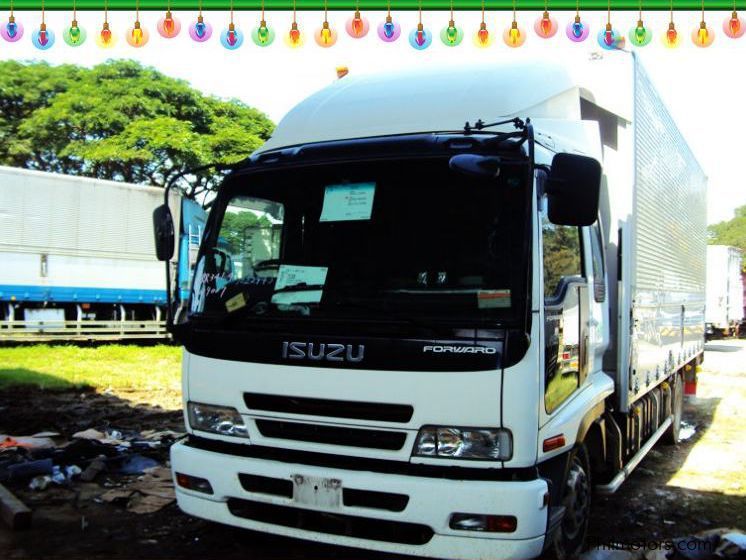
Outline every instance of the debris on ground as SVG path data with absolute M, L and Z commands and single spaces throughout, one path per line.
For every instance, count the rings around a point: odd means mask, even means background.
M 31 510 L 4 486 L 0 483 L 0 516 L 7 526 L 13 529 L 23 529 L 29 527 L 31 523 Z
M 96 502 L 122 506 L 128 511 L 138 514 L 155 512 L 176 501 L 170 470 L 167 466 L 169 447 L 185 434 L 170 430 L 149 430 L 120 429 L 106 426 L 88 428 L 74 432 L 69 439 L 57 432 L 47 431 L 25 436 L 6 434 L 0 435 L 0 482 L 15 488 L 32 490 L 43 503 L 45 494 L 53 487 L 67 488 L 79 495 L 76 485 L 92 484 L 101 488 L 97 496 L 87 490 L 86 495 Z M 4 519 L 16 529 L 27 525 L 23 511 L 30 512 L 10 491 L 0 486 Z M 53 495 L 50 500 L 59 499 Z

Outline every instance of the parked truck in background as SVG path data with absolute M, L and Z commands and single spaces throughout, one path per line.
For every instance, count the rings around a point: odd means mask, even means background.
M 577 71 L 544 62 L 504 64 L 346 77 L 303 101 L 282 120 L 269 141 L 227 177 L 214 199 L 199 254 L 190 298 L 174 303 L 182 310 L 170 328 L 184 346 L 183 389 L 187 438 L 170 450 L 178 503 L 183 512 L 214 521 L 280 535 L 390 552 L 452 559 L 531 558 L 551 547 L 560 557 L 577 553 L 584 544 L 594 491 L 613 493 L 658 440 L 678 441 L 685 376 L 702 360 L 704 346 L 706 177 L 635 56 L 616 53 Z M 158 254 L 169 259 L 174 245 L 167 206 L 154 214 Z
M 164 311 L 166 303 L 164 267 L 155 259 L 149 216 L 162 200 L 163 188 L 0 166 L 0 336 L 0 340 L 89 339 L 154 338 L 167 336 Z M 184 295 L 188 294 L 190 275 L 189 246 L 195 258 L 206 215 L 199 203 L 174 193 L 170 195 L 179 234 L 180 270 L 174 271 Z
M 721 245 L 707 245 L 706 300 L 706 335 L 708 339 L 739 335 L 744 318 L 744 288 L 742 276 L 742 254 L 740 248 Z

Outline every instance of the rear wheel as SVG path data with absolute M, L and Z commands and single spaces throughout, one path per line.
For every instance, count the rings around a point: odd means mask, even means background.
M 573 450 L 569 456 L 563 484 L 562 505 L 565 509 L 564 516 L 560 526 L 555 534 L 554 543 L 554 555 L 559 560 L 578 557 L 583 548 L 587 532 L 590 517 L 591 497 L 591 481 L 589 457 L 585 445 L 581 443 Z
M 683 411 L 683 383 L 681 373 L 676 373 L 672 388 L 672 413 L 673 417 L 671 426 L 666 431 L 662 437 L 663 442 L 670 445 L 678 444 Z

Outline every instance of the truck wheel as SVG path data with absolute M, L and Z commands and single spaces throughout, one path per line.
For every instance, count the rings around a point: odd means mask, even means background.
M 555 535 L 554 544 L 554 556 L 559 560 L 577 557 L 583 549 L 590 517 L 591 495 L 590 462 L 587 450 L 584 444 L 580 443 L 570 454 L 566 468 L 562 500 L 565 512 L 562 522 Z
M 682 375 L 677 373 L 672 387 L 673 395 L 672 411 L 673 417 L 672 423 L 662 437 L 662 441 L 668 445 L 675 445 L 678 443 L 683 411 L 683 388 Z

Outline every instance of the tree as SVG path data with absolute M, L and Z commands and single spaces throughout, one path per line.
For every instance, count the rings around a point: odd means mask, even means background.
M 110 61 L 91 68 L 69 65 L 51 66 L 45 63 L 25 63 L 4 60 L 0 65 L 0 164 L 158 186 L 164 186 L 173 175 L 187 169 L 214 162 L 233 163 L 245 158 L 269 137 L 275 125 L 262 113 L 236 100 L 228 101 L 205 95 L 191 87 L 184 81 L 171 78 L 133 61 Z M 189 178 L 193 186 L 214 186 L 220 176 L 209 170 Z
M 708 229 L 709 237 L 708 242 L 711 244 L 722 245 L 726 245 L 738 247 L 746 254 L 746 205 L 735 209 L 735 217 L 729 221 L 725 221 L 709 226 Z M 742 270 L 746 273 L 746 257 L 742 261 Z

